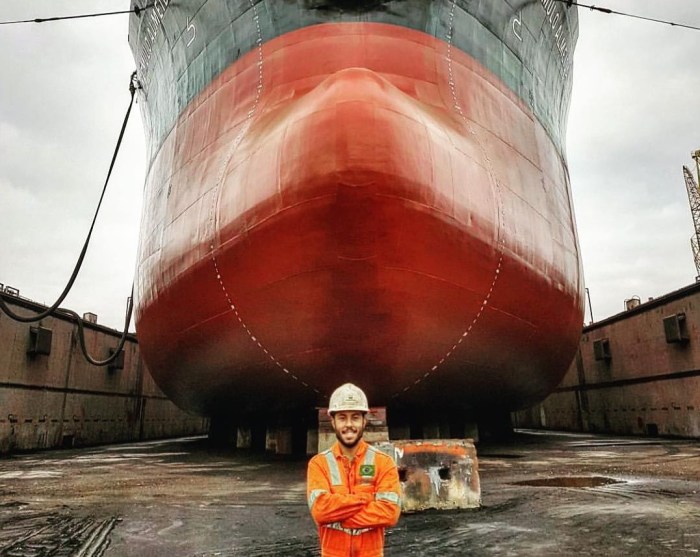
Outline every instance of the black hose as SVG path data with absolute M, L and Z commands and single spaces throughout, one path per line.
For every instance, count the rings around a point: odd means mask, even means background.
M 134 71 L 131 76 L 129 89 L 131 96 L 130 102 L 123 122 L 119 136 L 109 169 L 97 207 L 90 228 L 79 257 L 75 266 L 72 274 L 66 286 L 61 294 L 54 304 L 41 313 L 33 316 L 21 316 L 13 312 L 0 296 L 0 309 L 13 320 L 24 323 L 33 323 L 52 315 L 68 295 L 77 277 L 83 263 L 97 218 L 107 187 L 121 144 L 134 100 L 136 85 L 136 72 Z
M 132 291 L 130 296 L 127 300 L 127 308 L 124 326 L 122 334 L 117 346 L 111 356 L 104 360 L 95 360 L 88 352 L 85 343 L 83 319 L 75 312 L 71 310 L 58 310 L 61 312 L 69 315 L 77 323 L 79 344 L 83 355 L 90 364 L 97 366 L 107 366 L 118 358 L 125 343 L 132 315 L 133 307 L 133 284 Z
M 59 309 L 60 305 L 68 295 L 78 275 L 83 263 L 96 222 L 116 160 L 123 138 L 133 104 L 136 89 L 140 88 L 136 75 L 136 70 L 131 74 L 129 89 L 131 98 L 123 122 L 104 185 L 91 225 L 80 254 L 70 278 L 62 293 L 53 305 L 37 315 L 27 316 L 21 316 L 13 312 L 0 295 L 0 308 L 9 318 L 22 323 L 34 323 L 52 315 L 58 311 L 73 318 L 78 328 L 78 335 L 82 352 L 88 362 L 97 366 L 103 366 L 112 363 L 118 356 L 124 345 L 131 319 L 133 307 L 133 284 L 131 296 L 127 299 L 127 310 L 125 320 L 124 331 L 114 354 L 105 360 L 96 360 L 89 355 L 85 346 L 83 319 L 78 314 L 71 310 Z

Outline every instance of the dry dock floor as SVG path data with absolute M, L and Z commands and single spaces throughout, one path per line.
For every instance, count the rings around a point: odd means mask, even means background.
M 184 439 L 0 457 L 0 555 L 16 557 L 117 557 L 310 556 L 319 555 L 314 527 L 305 502 L 305 460 L 211 450 L 201 438 Z M 519 431 L 512 440 L 498 444 L 483 444 L 478 447 L 483 506 L 480 510 L 404 515 L 397 526 L 386 533 L 386 556 L 509 555 L 680 555 L 700 553 L 700 441 L 610 437 L 549 432 Z

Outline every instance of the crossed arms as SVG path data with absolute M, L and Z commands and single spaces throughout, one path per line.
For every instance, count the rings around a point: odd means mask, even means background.
M 397 524 L 400 514 L 400 487 L 397 468 L 389 465 L 379 472 L 376 482 L 372 485 L 344 486 L 333 486 L 323 466 L 313 458 L 309 464 L 307 482 L 307 492 L 309 505 L 313 519 L 320 525 L 340 522 L 343 528 L 365 528 L 388 527 Z M 336 488 L 334 493 L 332 487 Z

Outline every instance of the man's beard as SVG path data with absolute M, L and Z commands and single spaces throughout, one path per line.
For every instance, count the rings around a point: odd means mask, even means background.
M 356 429 L 357 433 L 354 442 L 348 443 L 343 439 L 340 431 L 338 430 L 335 431 L 337 440 L 344 446 L 349 449 L 354 448 L 359 442 L 362 439 L 364 431 L 364 427 Z M 354 431 L 354 428 L 344 428 L 347 430 L 349 429 Z

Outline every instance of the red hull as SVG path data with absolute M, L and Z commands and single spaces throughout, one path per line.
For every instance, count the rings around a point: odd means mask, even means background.
M 144 357 L 158 383 L 179 405 L 201 413 L 270 411 L 319 404 L 339 384 L 349 379 L 364 387 L 373 404 L 401 404 L 428 410 L 513 409 L 541 399 L 557 384 L 574 355 L 582 323 L 582 282 L 565 165 L 543 128 L 514 95 L 467 55 L 422 33 L 382 24 L 338 24 L 308 27 L 269 42 L 228 68 L 188 107 L 158 153 L 149 173 L 139 274 L 138 334 Z

